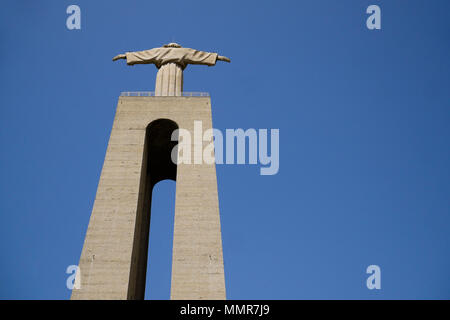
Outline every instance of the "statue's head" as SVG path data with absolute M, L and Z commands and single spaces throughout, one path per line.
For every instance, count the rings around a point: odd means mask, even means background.
M 181 45 L 178 44 L 173 42 L 174 43 L 171 43 L 163 45 L 163 47 L 168 48 L 181 48 Z

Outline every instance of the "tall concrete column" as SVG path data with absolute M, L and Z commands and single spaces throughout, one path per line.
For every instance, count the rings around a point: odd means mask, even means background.
M 218 197 L 215 164 L 181 164 L 175 166 L 168 155 L 172 145 L 167 138 L 175 127 L 190 130 L 192 137 L 191 141 L 192 161 L 195 146 L 194 131 L 194 120 L 202 121 L 203 131 L 212 128 L 211 113 L 211 102 L 209 97 L 120 97 L 91 216 L 79 264 L 81 281 L 81 288 L 72 292 L 72 299 L 143 299 L 144 295 L 151 205 L 151 192 L 154 184 L 161 179 L 176 179 L 176 198 L 175 211 L 166 214 L 175 214 L 171 292 L 171 299 L 226 299 Z M 202 141 L 202 146 L 206 147 L 211 141 Z

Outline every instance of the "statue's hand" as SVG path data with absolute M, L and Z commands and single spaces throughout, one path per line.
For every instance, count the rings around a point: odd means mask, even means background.
M 111 60 L 115 61 L 121 59 L 126 59 L 126 54 L 120 54 L 116 56 Z
M 230 62 L 232 61 L 228 58 L 224 56 L 219 56 L 218 55 L 217 60 L 228 62 Z

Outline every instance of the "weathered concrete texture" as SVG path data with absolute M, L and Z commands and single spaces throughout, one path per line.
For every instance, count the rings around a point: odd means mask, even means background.
M 148 148 L 146 136 L 147 125 L 158 119 L 171 119 L 181 128 L 191 131 L 193 138 L 194 120 L 203 121 L 203 130 L 212 128 L 211 115 L 211 103 L 209 97 L 120 97 L 94 204 L 79 265 L 81 272 L 81 289 L 73 290 L 72 299 L 143 299 L 143 286 L 145 286 L 145 276 L 148 227 L 150 202 L 144 199 L 151 197 L 151 191 L 146 185 L 147 162 L 151 164 L 152 158 L 147 161 Z M 171 292 L 171 299 L 225 299 L 225 285 L 215 164 L 180 164 L 176 169 L 176 195 Z M 193 154 L 195 138 L 191 141 Z M 211 142 L 205 140 L 203 147 Z

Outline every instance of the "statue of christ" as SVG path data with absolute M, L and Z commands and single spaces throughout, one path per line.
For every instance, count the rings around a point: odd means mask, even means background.
M 193 64 L 214 66 L 217 60 L 230 62 L 229 58 L 213 53 L 201 51 L 189 48 L 184 48 L 176 43 L 170 43 L 159 48 L 155 48 L 147 50 L 134 52 L 127 52 L 124 54 L 120 54 L 114 57 L 113 61 L 120 59 L 126 59 L 128 65 L 141 64 L 154 64 L 159 69 L 156 77 L 155 96 L 181 96 L 183 89 L 183 71 L 188 64 Z

